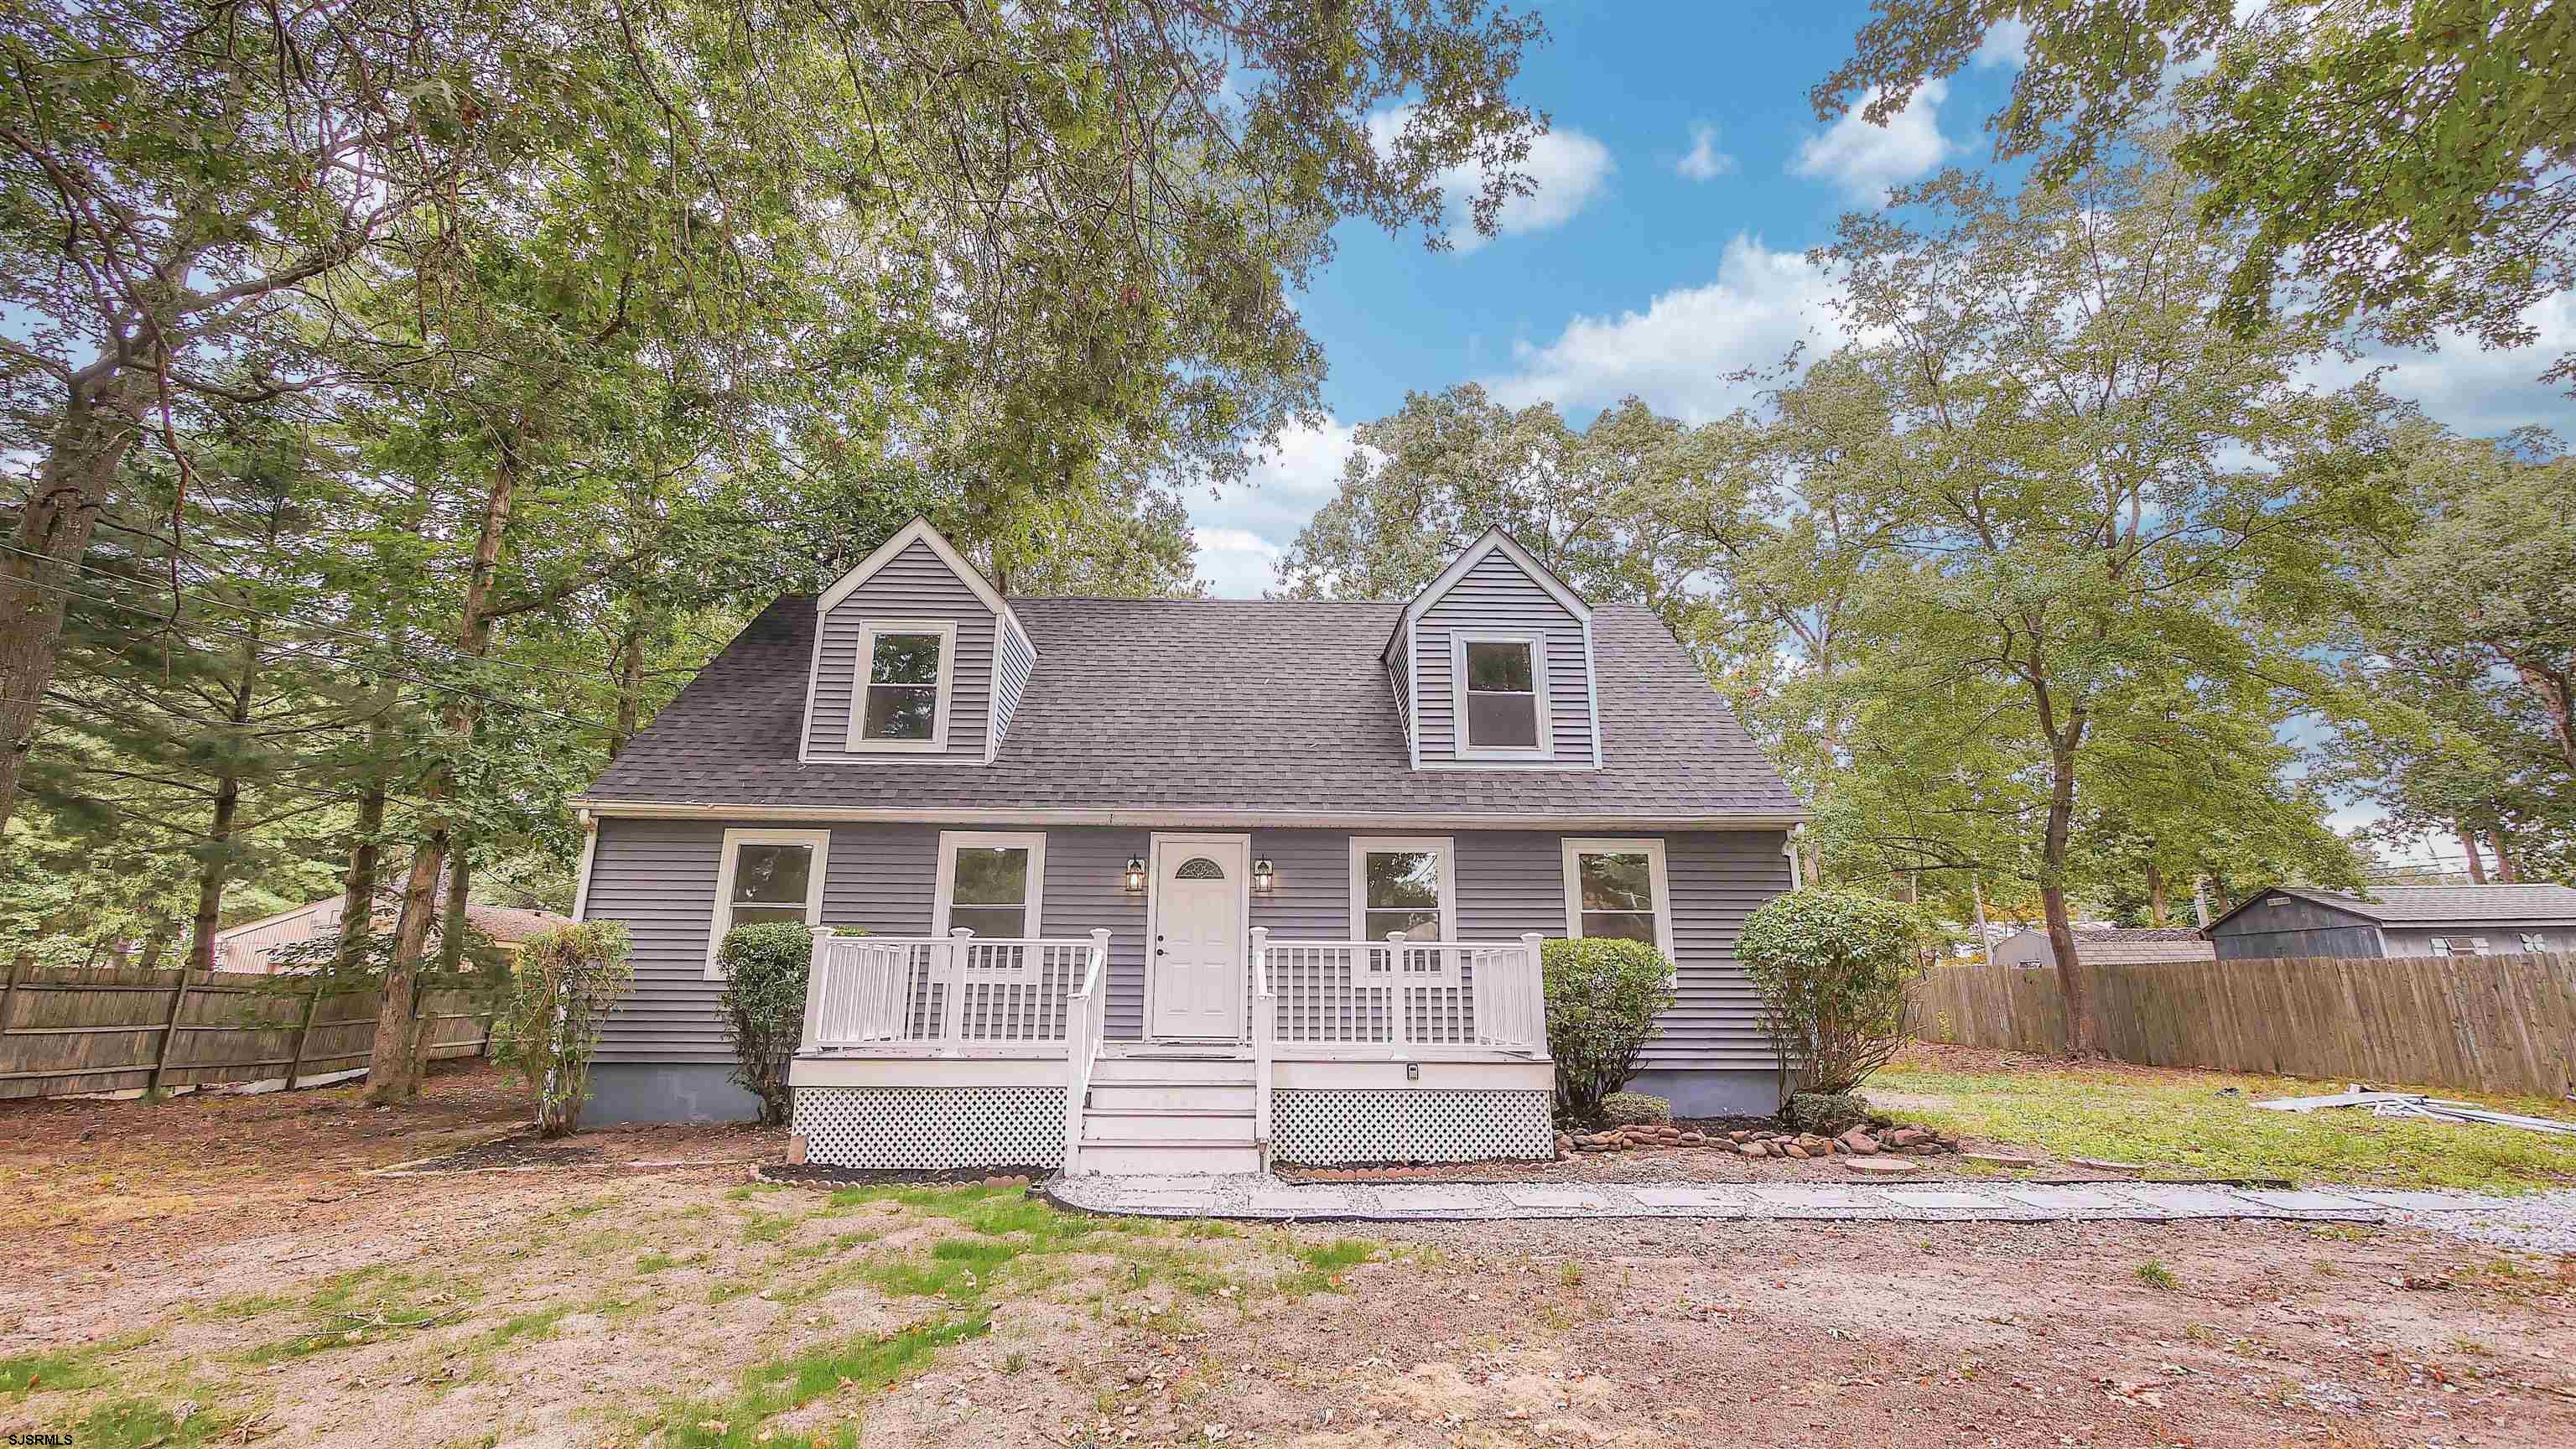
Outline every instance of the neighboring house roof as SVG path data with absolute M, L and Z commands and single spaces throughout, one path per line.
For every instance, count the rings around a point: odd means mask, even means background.
M 2079 960 L 2100 963 L 2124 962 L 2140 963 L 2215 959 L 2215 949 L 2193 928 L 2143 928 L 2101 927 L 2075 930 L 2074 939 Z M 2031 928 L 2015 934 L 2011 941 L 2027 939 L 2040 955 L 2054 959 L 2045 928 Z
M 543 930 L 572 923 L 571 918 L 539 910 L 475 904 L 468 904 L 467 913 L 469 923 L 499 944 L 516 944 Z
M 2278 886 L 2256 893 L 2211 925 L 2213 931 L 2253 904 L 2274 895 L 2291 895 L 2363 917 L 2383 925 L 2406 926 L 2465 925 L 2576 924 L 2576 888 L 2545 884 L 2381 886 L 2365 896 L 2306 887 Z
M 1414 770 L 1379 652 L 1406 604 L 1269 600 L 1142 600 L 1014 597 L 1008 602 L 1043 658 L 990 765 L 888 755 L 857 764 L 797 759 L 817 612 L 811 597 L 779 598 L 701 672 L 580 798 L 584 806 L 685 805 L 714 814 L 847 812 L 926 818 L 958 810 L 1101 819 L 1159 815 L 1350 818 L 1386 815 L 1780 824 L 1805 811 L 1662 621 L 1642 607 L 1609 604 L 1592 610 L 1604 768 L 1548 771 Z

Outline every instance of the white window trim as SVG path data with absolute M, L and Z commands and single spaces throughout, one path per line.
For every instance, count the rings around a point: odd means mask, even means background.
M 739 846 L 750 844 L 791 844 L 808 846 L 812 852 L 804 919 L 808 926 L 819 925 L 831 836 L 830 830 L 730 828 L 723 833 L 705 969 L 706 980 L 725 979 L 717 954 L 730 922 L 732 904 L 729 898 L 735 879 Z
M 1349 842 L 1349 863 L 1350 939 L 1356 941 L 1373 940 L 1366 928 L 1367 907 L 1365 857 L 1372 852 L 1430 852 L 1437 856 L 1442 943 L 1453 944 L 1459 940 L 1456 924 L 1456 898 L 1454 837 L 1372 836 L 1352 836 Z
M 906 618 L 872 618 L 860 621 L 844 749 L 851 753 L 939 753 L 947 749 L 958 626 L 954 619 Z M 872 740 L 862 737 L 875 641 L 883 635 L 932 634 L 941 638 L 941 656 L 936 688 L 932 735 L 923 741 Z
M 1461 760 L 1542 760 L 1555 758 L 1548 678 L 1547 635 L 1536 631 L 1463 630 L 1450 632 L 1450 663 L 1455 757 Z M 1479 643 L 1521 644 L 1528 649 L 1530 655 L 1536 742 L 1534 746 L 1496 746 L 1476 747 L 1471 745 L 1467 685 L 1467 646 Z
M 1587 853 L 1646 853 L 1654 899 L 1656 947 L 1679 969 L 1679 957 L 1675 944 L 1665 841 L 1655 837 L 1565 837 L 1561 847 L 1568 939 L 1583 939 L 1578 856 Z
M 1028 852 L 1024 929 L 1026 940 L 1041 937 L 1041 911 L 1044 889 L 1046 835 L 1042 832 L 1002 832 L 942 831 L 940 835 L 932 921 L 934 934 L 945 936 L 950 932 L 956 858 L 959 848 L 1025 848 Z

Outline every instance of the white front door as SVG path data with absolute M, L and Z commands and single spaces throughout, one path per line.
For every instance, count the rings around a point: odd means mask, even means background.
M 1239 836 L 1159 836 L 1153 844 L 1152 1008 L 1149 1035 L 1160 1038 L 1237 1040 L 1240 1036 L 1245 967 L 1245 903 L 1248 897 L 1249 844 Z

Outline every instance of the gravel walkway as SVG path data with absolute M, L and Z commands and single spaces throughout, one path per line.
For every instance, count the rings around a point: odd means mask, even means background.
M 1086 1176 L 1052 1179 L 1043 1191 L 1069 1209 L 1136 1216 L 1296 1221 L 1438 1221 L 1663 1218 L 1865 1221 L 2043 1221 L 2243 1219 L 2415 1224 L 2497 1245 L 2576 1252 L 2576 1190 L 2507 1198 L 2452 1192 L 2244 1188 L 2212 1183 L 1979 1183 L 1734 1185 L 1589 1183 L 1583 1185 L 1287 1183 L 1266 1175 L 1214 1177 Z

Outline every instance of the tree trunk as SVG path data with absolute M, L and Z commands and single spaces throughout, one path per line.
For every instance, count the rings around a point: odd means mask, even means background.
M 2508 849 L 2507 838 L 2501 825 L 2489 826 L 2487 839 L 2495 854 L 2496 878 L 2500 883 L 2509 884 L 2519 883 L 2518 871 Z
M 231 842 L 240 803 L 239 753 L 241 736 L 248 723 L 262 661 L 262 620 L 252 619 L 245 631 L 241 666 L 233 682 L 226 720 L 229 739 L 216 772 L 216 791 L 207 836 L 207 848 L 200 863 L 196 909 L 189 966 L 196 971 L 215 971 L 213 937 L 219 928 L 223 893 L 233 868 Z
M 615 715 L 608 751 L 611 761 L 618 756 L 639 729 L 644 651 L 643 647 L 647 624 L 642 606 L 634 603 L 620 643 L 617 668 Z
M 452 976 L 463 970 L 469 923 L 470 883 L 471 866 L 459 841 L 447 867 L 447 890 L 442 914 L 440 964 L 443 973 Z
M 2051 782 L 2040 877 L 2042 902 L 2064 1010 L 2069 1054 L 2080 1059 L 2101 1056 L 2088 982 L 2078 960 L 2068 910 L 2065 881 L 2075 803 L 2075 762 L 2087 722 L 2082 708 L 2073 709 L 2062 728 L 2055 721 L 2054 702 L 2045 688 L 2033 683 L 2040 724 L 2051 745 Z
M 386 783 L 381 773 L 370 774 L 360 796 L 349 865 L 345 875 L 339 943 L 334 958 L 334 970 L 344 972 L 353 969 L 372 931 L 372 915 L 381 861 L 381 832 L 387 804 Z
M 2465 822 L 2455 822 L 2454 831 L 2464 848 L 2468 874 L 2473 884 L 2482 886 L 2489 883 L 2476 835 Z
M 389 722 L 400 702 L 400 681 L 387 677 L 379 687 L 376 705 L 367 727 L 365 772 L 360 794 L 348 869 L 345 875 L 339 943 L 334 958 L 334 971 L 346 973 L 354 969 L 372 933 L 374 905 L 382 866 L 382 835 L 393 765 L 388 756 Z M 398 627 L 390 633 L 391 652 L 399 657 L 406 645 L 405 632 Z
M 2165 878 L 2153 860 L 2146 863 L 2146 871 L 2149 890 L 2149 908 L 2151 925 L 2156 928 L 2166 928 L 2170 922 Z
M 213 938 L 219 927 L 223 890 L 230 872 L 229 841 L 238 807 L 239 792 L 237 780 L 228 772 L 220 777 L 208 833 L 209 848 L 199 870 L 196 906 L 188 967 L 195 970 L 211 972 L 214 968 Z
M 2567 674 L 2514 659 L 2512 663 L 2518 676 L 2539 696 L 2551 721 L 2553 733 L 2567 771 L 2576 776 L 2576 690 Z M 5 823 L 5 816 L 0 816 L 0 823 Z
M 417 1099 L 420 1075 L 415 1055 L 417 979 L 436 901 L 438 877 L 450 836 L 444 805 L 455 789 L 452 767 L 442 760 L 428 771 L 419 790 L 419 801 L 432 830 L 415 849 L 387 971 L 365 1099 L 377 1103 L 406 1103 Z M 458 649 L 467 659 L 480 660 L 488 650 L 491 634 L 487 613 L 520 467 L 514 432 L 501 438 L 499 456 L 487 493 L 460 614 Z M 469 748 L 478 715 L 476 697 L 461 690 L 452 692 L 442 710 L 442 726 L 452 750 Z
M 70 589 L 75 588 L 86 547 L 125 457 L 141 432 L 140 412 L 130 404 L 131 383 L 124 374 L 111 374 L 106 381 L 74 383 L 20 516 L 10 551 L 0 554 L 0 827 L 7 826 L 45 692 L 53 678 Z

